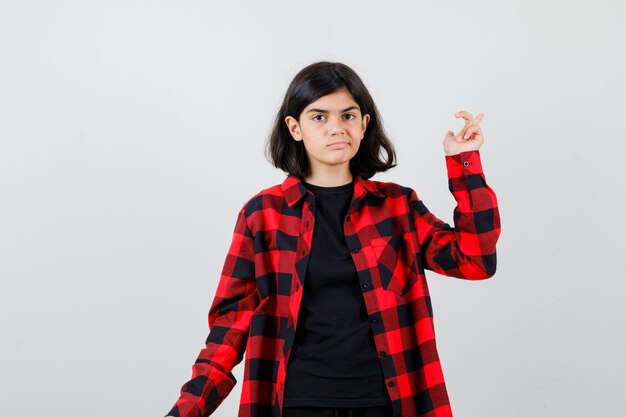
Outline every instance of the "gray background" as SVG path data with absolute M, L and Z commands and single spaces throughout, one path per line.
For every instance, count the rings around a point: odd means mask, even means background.
M 484 112 L 482 157 L 487 181 L 497 193 L 503 222 L 496 277 L 474 283 L 428 272 L 440 353 L 455 416 L 622 416 L 626 410 L 621 399 L 625 369 L 624 305 L 625 259 L 624 139 L 626 14 L 623 1 L 546 1 L 400 2 L 383 5 L 373 1 L 319 2 L 83 1 L 0 1 L 0 393 L 3 413 L 13 416 L 163 416 L 173 404 L 207 335 L 207 315 L 239 208 L 253 193 L 282 181 L 285 175 L 265 161 L 262 148 L 289 81 L 304 66 L 321 59 L 345 62 L 357 71 L 371 91 L 399 153 L 398 167 L 373 179 L 394 181 L 414 188 L 432 212 L 451 223 L 454 201 L 447 188 L 442 140 L 448 128 L 456 132 L 463 124 L 452 116 L 457 111 Z M 243 377 L 243 362 L 233 370 L 239 382 L 214 415 L 236 416 Z

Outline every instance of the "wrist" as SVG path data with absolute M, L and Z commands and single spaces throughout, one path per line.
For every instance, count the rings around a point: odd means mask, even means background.
M 459 177 L 483 172 L 482 171 L 482 167 L 479 150 L 469 150 L 450 155 L 446 155 L 445 159 L 449 177 Z

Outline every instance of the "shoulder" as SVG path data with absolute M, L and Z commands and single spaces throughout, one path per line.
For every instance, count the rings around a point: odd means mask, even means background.
M 384 195 L 385 198 L 393 198 L 391 199 L 399 198 L 404 196 L 407 197 L 411 195 L 415 191 L 411 187 L 397 183 L 398 182 L 388 181 L 368 180 L 374 187 L 374 188 Z
M 281 204 L 284 199 L 284 193 L 281 186 L 281 182 L 259 190 L 244 201 L 241 209 L 244 213 L 246 217 L 248 217 L 255 212 L 262 210 L 265 208 L 271 207 L 277 204 Z
M 413 188 L 393 181 L 372 181 L 376 188 L 381 194 L 383 198 L 378 199 L 383 201 L 381 203 L 386 206 L 391 216 L 402 215 L 411 210 L 414 205 L 414 202 L 418 200 L 417 195 Z

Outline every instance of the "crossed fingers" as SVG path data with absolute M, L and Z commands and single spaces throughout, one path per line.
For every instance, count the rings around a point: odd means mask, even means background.
M 485 114 L 480 113 L 474 118 L 471 113 L 464 111 L 460 111 L 455 113 L 455 117 L 464 119 L 465 123 L 462 129 L 454 137 L 457 142 L 460 142 L 467 139 L 476 133 L 481 134 L 479 124 Z

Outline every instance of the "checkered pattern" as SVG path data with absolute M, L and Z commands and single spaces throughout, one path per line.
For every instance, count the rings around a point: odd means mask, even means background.
M 436 345 L 432 308 L 424 270 L 428 269 L 443 275 L 477 281 L 493 276 L 496 270 L 496 245 L 500 232 L 500 218 L 495 193 L 486 183 L 478 150 L 445 157 L 450 190 L 456 201 L 453 227 L 434 216 L 411 188 L 392 183 L 355 178 L 353 198 L 344 222 L 344 234 L 354 262 L 395 417 L 451 417 L 452 413 Z M 314 195 L 306 189 L 298 177 L 289 175 L 281 184 L 262 190 L 248 200 L 238 213 L 233 236 L 208 316 L 209 335 L 192 369 L 192 378 L 182 386 L 180 397 L 168 415 L 179 417 L 203 417 L 213 413 L 237 382 L 231 370 L 246 357 L 238 417 L 281 417 L 286 368 L 294 338 L 315 221 Z

